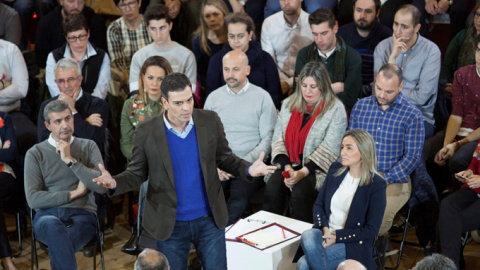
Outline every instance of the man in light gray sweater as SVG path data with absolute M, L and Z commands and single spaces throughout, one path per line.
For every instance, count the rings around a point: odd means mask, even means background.
M 271 150 L 271 140 L 277 119 L 277 112 L 272 99 L 267 91 L 249 82 L 247 76 L 250 70 L 247 56 L 239 50 L 233 50 L 225 55 L 223 59 L 223 73 L 226 84 L 211 93 L 207 99 L 203 109 L 215 111 L 219 116 L 223 124 L 227 139 L 234 154 L 250 162 L 254 162 L 263 150 L 267 156 Z M 230 185 L 230 195 L 227 205 L 229 217 L 228 224 L 232 224 L 240 218 L 245 210 L 251 198 L 264 181 L 256 181 L 252 183 L 248 183 L 240 178 L 236 178 L 230 174 L 218 169 L 219 176 L 225 191 Z
M 68 104 L 64 101 L 58 100 L 53 100 L 44 109 L 45 126 L 51 133 L 48 139 L 32 147 L 27 153 L 25 160 L 25 191 L 28 205 L 37 211 L 32 223 L 37 240 L 48 245 L 52 269 L 76 269 L 75 252 L 80 250 L 86 244 L 93 239 L 96 231 L 96 208 L 93 192 L 105 193 L 106 189 L 93 183 L 92 179 L 98 177 L 100 173 L 95 166 L 103 162 L 100 152 L 94 141 L 73 137 L 74 125 L 74 118 Z

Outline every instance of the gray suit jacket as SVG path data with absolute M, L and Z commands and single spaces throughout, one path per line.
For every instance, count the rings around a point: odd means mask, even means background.
M 118 195 L 137 188 L 148 178 L 149 182 L 146 197 L 143 225 L 146 231 L 158 240 L 165 240 L 169 238 L 173 230 L 176 219 L 177 201 L 174 176 L 163 116 L 161 114 L 142 123 L 137 127 L 133 139 L 133 151 L 131 160 L 126 171 L 113 177 L 117 182 L 117 187 L 113 195 Z M 243 179 L 252 179 L 246 175 L 246 169 L 249 163 L 234 155 L 228 145 L 220 118 L 215 112 L 194 109 L 193 116 L 198 145 L 201 166 L 210 207 L 217 227 L 224 228 L 229 220 L 223 192 L 217 172 L 217 167 Z

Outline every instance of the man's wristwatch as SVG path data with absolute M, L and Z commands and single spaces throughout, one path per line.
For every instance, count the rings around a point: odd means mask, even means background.
M 77 163 L 77 160 L 74 158 L 72 158 L 68 164 L 66 165 L 70 168 Z

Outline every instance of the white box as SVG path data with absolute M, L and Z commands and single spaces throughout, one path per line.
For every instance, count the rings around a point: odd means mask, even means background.
M 226 241 L 227 257 L 227 265 L 229 270 L 247 270 L 280 270 L 295 269 L 296 265 L 292 261 L 299 245 L 300 236 L 297 237 L 264 250 L 260 250 L 243 243 L 228 241 Z M 312 228 L 313 224 L 308 223 L 268 212 L 262 210 L 246 218 L 248 219 L 261 220 L 268 222 L 264 225 L 268 225 L 272 221 L 301 234 L 306 230 Z

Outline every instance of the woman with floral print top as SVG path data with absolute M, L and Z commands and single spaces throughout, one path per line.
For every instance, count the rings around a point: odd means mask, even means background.
M 121 137 L 120 141 L 121 151 L 129 162 L 132 154 L 132 141 L 135 128 L 140 122 L 153 117 L 161 113 L 163 110 L 160 99 L 161 95 L 161 91 L 160 86 L 165 76 L 172 72 L 171 64 L 164 58 L 160 56 L 152 56 L 147 59 L 142 66 L 140 71 L 139 86 L 139 93 L 126 100 L 122 110 L 120 127 L 121 129 Z

